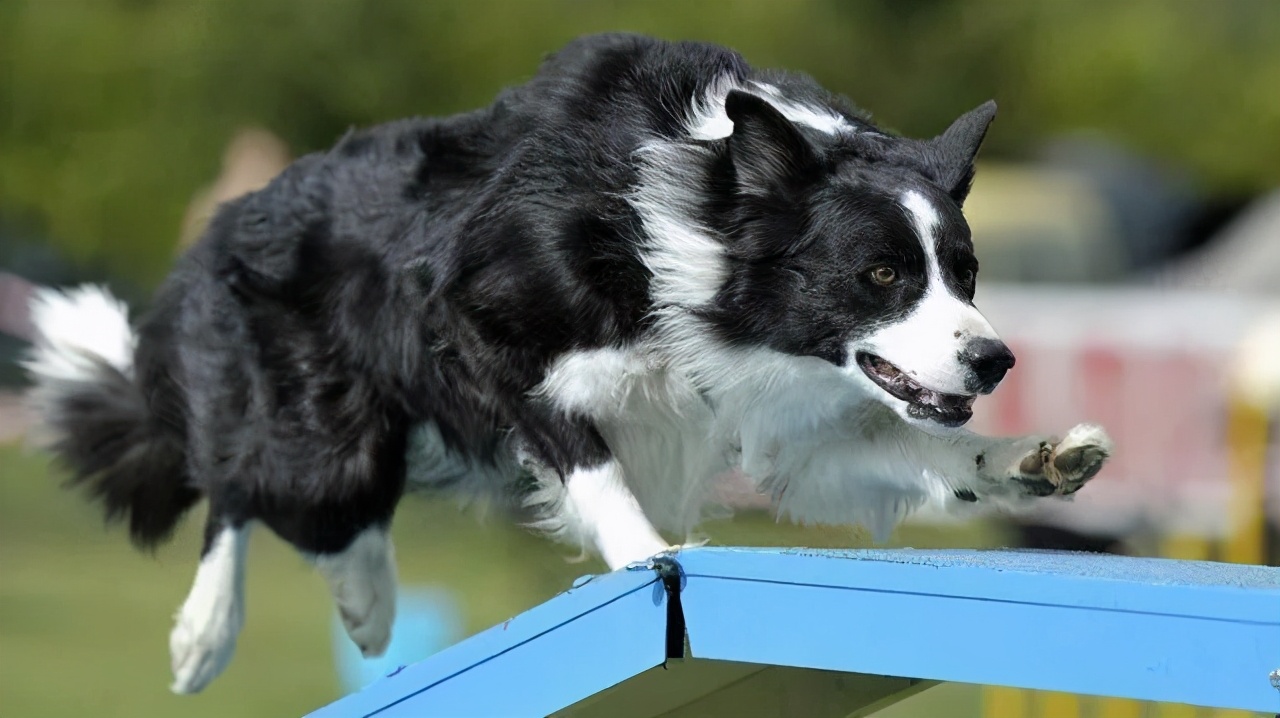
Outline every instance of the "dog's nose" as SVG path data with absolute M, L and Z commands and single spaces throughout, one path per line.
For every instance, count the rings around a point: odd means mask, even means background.
M 1015 362 L 1015 357 L 1004 343 L 995 339 L 977 338 L 967 344 L 961 354 L 962 360 L 969 366 L 971 375 L 966 383 L 971 391 L 984 394 L 992 392 Z

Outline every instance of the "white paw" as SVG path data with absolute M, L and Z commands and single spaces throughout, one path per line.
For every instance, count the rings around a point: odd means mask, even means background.
M 365 658 L 374 658 L 384 654 L 389 644 L 396 610 L 394 588 L 394 583 L 390 591 L 386 591 L 386 586 L 372 587 L 373 591 L 367 594 L 367 599 L 354 604 L 344 601 L 350 597 L 341 596 L 338 610 L 344 626 L 349 636 L 359 649 Z
M 679 544 L 665 545 L 653 551 L 646 556 L 624 563 L 621 567 L 630 569 L 633 568 L 642 568 L 649 567 L 654 560 L 663 557 L 670 557 L 685 549 L 696 548 L 706 545 L 710 539 L 703 539 Z M 611 569 L 616 570 L 620 567 L 611 566 Z
M 651 529 L 633 533 L 617 532 L 597 540 L 597 549 L 611 571 L 643 563 L 656 556 L 673 552 L 681 548 L 667 543 Z
M 1034 496 L 1067 496 L 1075 493 L 1097 474 L 1113 451 L 1113 443 L 1102 427 L 1095 424 L 1080 424 L 1070 430 L 1061 441 L 1044 441 L 1024 457 L 1018 464 L 1014 480 L 1020 484 L 1026 494 Z
M 366 658 L 378 657 L 385 652 L 389 643 L 396 610 L 397 577 L 393 544 L 383 527 L 372 527 L 360 533 L 344 551 L 316 557 L 315 563 L 327 582 L 344 626 L 349 636 Z
M 226 527 L 217 535 L 202 559 L 191 590 L 177 616 L 170 637 L 171 668 L 174 678 L 171 688 L 174 693 L 187 694 L 198 692 L 222 672 L 233 655 L 237 638 L 244 621 L 243 570 L 248 534 L 248 527 Z
M 170 688 L 176 694 L 190 694 L 199 692 L 223 671 L 231 660 L 243 621 L 242 613 L 238 604 L 227 607 L 215 607 L 205 612 L 185 605 L 178 615 L 170 636 L 171 669 L 174 678 Z

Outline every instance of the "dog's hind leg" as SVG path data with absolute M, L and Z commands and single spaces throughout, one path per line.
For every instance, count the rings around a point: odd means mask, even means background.
M 393 544 L 388 532 L 405 485 L 405 434 L 380 431 L 378 422 L 369 422 L 368 432 L 351 441 L 326 436 L 309 446 L 314 454 L 325 457 L 325 461 L 295 468 L 316 491 L 303 497 L 286 491 L 262 502 L 259 519 L 311 561 L 326 582 L 345 629 L 365 657 L 382 656 L 389 644 L 396 610 L 397 576 Z M 344 451 L 326 450 L 325 446 L 345 445 Z
M 171 667 L 174 679 L 170 689 L 175 693 L 186 694 L 198 692 L 221 673 L 231 659 L 244 618 L 244 571 L 249 527 L 249 523 L 232 521 L 218 514 L 211 505 L 200 564 L 191 591 L 178 613 L 170 637 Z
M 386 525 L 372 525 L 357 533 L 348 546 L 341 551 L 314 555 L 313 561 L 328 585 L 348 635 L 366 657 L 375 657 L 383 654 L 389 644 L 396 608 L 397 576 L 393 545 Z

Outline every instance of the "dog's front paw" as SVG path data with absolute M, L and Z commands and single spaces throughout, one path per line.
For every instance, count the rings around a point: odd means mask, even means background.
M 618 568 L 628 569 L 648 569 L 653 568 L 654 562 L 660 559 L 670 559 L 682 550 L 702 547 L 707 545 L 711 539 L 705 538 L 691 538 L 683 544 L 672 544 L 654 552 L 649 556 L 631 561 Z M 610 570 L 618 570 L 614 566 Z
M 1080 424 L 1075 427 L 1060 441 L 1045 441 L 1022 458 L 1017 467 L 1014 479 L 1028 496 L 1067 496 L 1075 493 L 1097 474 L 1113 451 L 1113 443 L 1101 426 L 1093 424 Z

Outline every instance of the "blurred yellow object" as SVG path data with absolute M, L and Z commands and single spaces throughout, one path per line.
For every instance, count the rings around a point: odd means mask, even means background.
M 1071 172 L 1029 164 L 982 162 L 977 170 L 983 181 L 976 183 L 965 203 L 965 216 L 970 226 L 977 253 L 982 258 L 983 281 L 1025 282 L 1046 281 L 1092 283 L 1120 277 L 1127 265 L 1118 221 L 1097 188 Z
M 1039 711 L 1038 715 L 1042 718 L 1078 718 L 1081 714 L 1081 699 L 1075 695 L 1067 693 L 1051 692 L 1039 693 L 1038 700 Z
M 1280 411 L 1280 310 L 1257 322 L 1238 347 L 1230 375 L 1232 398 L 1228 412 L 1227 440 L 1231 483 L 1230 530 L 1223 547 L 1223 561 L 1258 564 L 1265 563 L 1266 489 L 1269 427 L 1271 416 Z
M 1207 560 L 1211 557 L 1213 548 L 1211 540 L 1202 536 L 1189 534 L 1175 534 L 1166 537 L 1161 541 L 1160 552 L 1161 557 L 1185 560 Z
M 1098 699 L 1096 715 L 1100 718 L 1143 718 L 1146 712 L 1144 703 L 1139 701 L 1122 699 Z
M 1231 501 L 1230 532 L 1225 540 L 1221 557 L 1225 562 L 1260 564 L 1265 563 L 1265 502 L 1266 462 L 1268 447 L 1268 411 L 1253 401 L 1251 396 L 1239 396 L 1239 392 L 1229 409 L 1227 438 L 1230 461 L 1230 476 L 1232 484 Z
M 985 687 L 983 693 L 983 718 L 1025 718 L 1027 714 L 1027 708 L 1029 692 L 1017 689 L 998 687 Z

